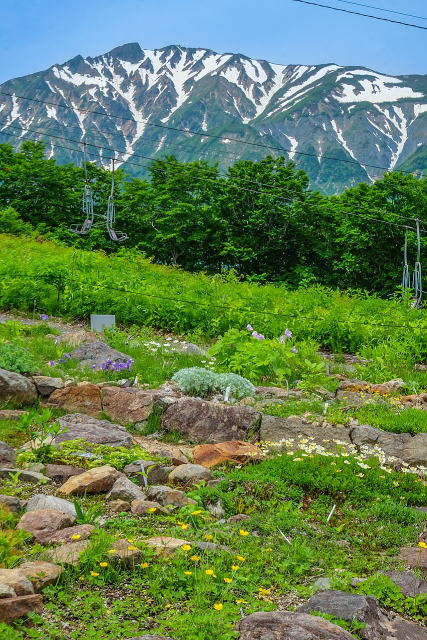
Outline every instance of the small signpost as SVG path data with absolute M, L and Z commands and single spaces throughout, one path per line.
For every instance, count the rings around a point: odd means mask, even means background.
M 115 315 L 105 315 L 91 314 L 90 318 L 90 322 L 91 330 L 97 332 L 102 332 L 106 327 L 111 328 L 115 328 Z

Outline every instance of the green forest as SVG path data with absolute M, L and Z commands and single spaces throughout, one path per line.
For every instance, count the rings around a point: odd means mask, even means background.
M 224 173 L 216 165 L 201 161 L 183 163 L 171 156 L 150 163 L 147 178 L 130 177 L 119 169 L 115 175 L 115 195 L 118 229 L 129 235 L 125 245 L 160 265 L 176 265 L 188 271 L 231 274 L 235 277 L 253 282 L 285 283 L 291 287 L 321 284 L 328 287 L 350 290 L 366 290 L 385 296 L 401 291 L 404 237 L 408 226 L 408 263 L 412 267 L 416 259 L 415 219 L 427 221 L 427 179 L 392 171 L 372 185 L 361 184 L 337 196 L 326 196 L 310 189 L 308 175 L 283 158 L 266 157 L 259 161 L 239 160 Z M 84 237 L 69 232 L 70 224 L 84 222 L 81 207 L 84 184 L 84 169 L 73 164 L 61 165 L 47 156 L 43 143 L 26 141 L 17 152 L 8 144 L 0 144 L 0 232 L 47 237 L 60 244 L 88 250 L 99 249 L 109 252 L 122 250 L 122 246 L 110 240 L 104 227 L 94 229 Z M 88 162 L 88 174 L 97 212 L 105 212 L 111 187 L 111 172 Z M 421 252 L 427 243 L 422 231 Z

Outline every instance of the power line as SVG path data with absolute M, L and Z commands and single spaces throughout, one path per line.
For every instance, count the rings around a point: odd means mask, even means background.
M 390 13 L 401 15 L 414 18 L 423 20 L 427 20 L 427 17 L 420 16 L 412 14 L 394 10 L 378 7 L 349 0 L 335 0 L 335 1 L 347 4 L 349 4 L 363 7 Z
M 427 27 L 423 26 L 391 19 L 389 18 L 381 17 L 363 13 L 341 8 L 335 7 L 328 5 L 322 4 L 308 0 L 290 0 L 292 1 L 304 4 L 316 6 L 350 14 L 357 15 L 383 21 L 424 30 L 427 30 Z
M 67 279 L 68 283 L 76 284 L 84 287 L 86 285 L 93 289 L 113 291 L 145 297 L 205 307 L 206 303 L 195 300 L 191 300 L 156 294 L 151 294 L 118 287 L 101 285 L 99 282 L 86 282 L 71 279 Z M 267 315 L 275 317 L 312 320 L 313 321 L 325 320 L 327 318 L 321 318 L 314 316 L 287 314 L 265 310 L 257 310 L 250 308 L 237 308 L 233 306 L 224 304 L 218 305 L 209 301 L 209 307 L 223 310 L 228 309 L 241 313 L 244 312 L 260 315 Z M 400 325 L 388 323 L 373 323 L 344 319 L 334 318 L 334 322 L 351 324 L 374 327 L 413 329 L 412 325 Z M 52 274 L 37 274 L 36 276 L 32 274 L 18 274 L 2 273 L 0 277 L 10 278 L 12 279 L 21 277 L 24 278 L 52 278 Z
M 345 204 L 339 202 L 339 213 L 360 218 L 364 220 L 377 222 L 381 224 L 416 231 L 415 227 L 409 226 L 370 216 L 364 216 L 354 212 L 357 211 L 366 212 L 362 208 L 352 205 L 352 212 L 345 209 Z M 331 210 L 334 203 L 329 201 L 323 205 L 320 203 L 314 203 L 318 209 L 326 209 L 331 213 L 336 213 Z M 78 153 L 83 153 L 82 149 L 76 149 L 55 143 L 52 146 Z M 244 191 L 261 195 L 267 195 L 265 191 L 250 189 L 243 187 L 239 187 Z M 377 209 L 378 212 L 396 215 L 402 219 L 415 220 L 414 218 L 405 217 L 385 210 Z M 20 140 L 24 139 L 23 136 L 19 136 L 2 131 L 3 135 L 14 137 Z M 151 165 L 138 163 L 128 162 L 128 164 L 139 167 L 148 167 Z M 216 178 L 206 176 L 203 178 L 198 178 L 204 181 L 211 181 L 216 182 Z M 290 203 L 276 198 L 276 204 L 287 205 Z M 186 170 L 185 167 L 174 166 L 174 170 Z M 280 188 L 273 185 L 265 185 L 271 188 Z M 159 169 L 166 175 L 167 173 L 164 169 Z M 425 232 L 427 230 L 421 229 Z M 91 155 L 94 155 L 92 151 Z M 113 159 L 111 156 L 109 159 Z M 232 178 L 235 176 L 229 176 Z M 291 192 L 291 194 L 296 192 Z
M 231 137 L 213 134 L 161 124 L 153 123 L 143 119 L 138 119 L 112 114 L 104 113 L 100 111 L 84 109 L 73 106 L 60 104 L 35 98 L 30 98 L 2 91 L 0 91 L 0 95 L 4 95 L 13 98 L 30 101 L 47 105 L 71 110 L 94 115 L 144 124 L 149 126 L 197 136 L 229 141 L 256 147 L 261 148 L 299 155 L 307 157 L 313 157 L 319 160 L 322 159 L 345 163 L 359 166 L 366 171 L 365 167 L 376 169 L 383 171 L 389 171 L 389 167 L 382 166 L 358 162 L 357 160 L 332 157 L 324 155 L 287 149 L 283 147 L 278 147 Z M 409 171 L 400 170 L 401 173 L 408 174 L 414 173 Z M 419 172 L 422 177 L 427 177 L 427 174 Z

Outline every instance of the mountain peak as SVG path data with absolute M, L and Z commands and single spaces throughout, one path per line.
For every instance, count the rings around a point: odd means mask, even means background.
M 132 43 L 128 43 L 114 48 L 106 54 L 120 59 L 128 62 L 135 63 L 142 59 L 144 54 L 142 48 L 138 42 L 134 42 Z

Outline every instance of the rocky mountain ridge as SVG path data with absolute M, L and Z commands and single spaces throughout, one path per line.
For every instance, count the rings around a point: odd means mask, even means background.
M 313 187 L 332 194 L 361 181 L 369 182 L 396 168 L 423 171 L 427 170 L 427 75 L 388 76 L 368 69 L 331 64 L 313 65 L 279 65 L 233 53 L 220 54 L 207 49 L 187 48 L 175 45 L 156 50 L 143 50 L 138 43 L 130 43 L 95 58 L 78 56 L 61 65 L 57 64 L 44 71 L 0 84 L 0 142 L 19 143 L 20 138 L 45 139 L 48 153 L 63 161 L 82 161 L 78 144 L 50 136 L 59 136 L 99 146 L 90 148 L 90 158 L 108 166 L 113 149 L 122 151 L 116 157 L 132 175 L 144 173 L 150 158 L 173 154 L 185 162 L 201 158 L 218 163 L 223 168 L 239 159 L 259 159 L 267 154 L 286 155 L 309 173 Z

